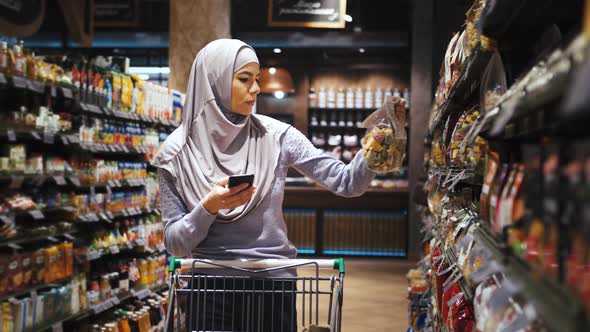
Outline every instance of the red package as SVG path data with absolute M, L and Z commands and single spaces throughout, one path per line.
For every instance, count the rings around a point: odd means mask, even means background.
M 446 291 L 444 293 L 442 297 L 442 302 L 440 306 L 438 307 L 442 309 L 442 317 L 445 322 L 445 323 L 449 328 L 451 325 L 451 316 L 449 316 L 450 307 L 449 304 L 450 301 L 461 292 L 460 288 L 458 284 L 459 283 L 455 283 Z
M 450 313 L 450 317 L 453 319 L 450 319 L 451 325 L 450 327 L 451 331 L 461 332 L 468 331 L 472 331 L 475 323 L 474 314 L 474 310 L 472 305 L 466 301 L 464 296 L 460 296 L 451 304 Z

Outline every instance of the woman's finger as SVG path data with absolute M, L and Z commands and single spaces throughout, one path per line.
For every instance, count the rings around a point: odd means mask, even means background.
M 223 178 L 215 182 L 215 185 L 223 187 L 227 186 L 229 179 L 229 177 L 224 177 L 226 178 Z
M 227 198 L 233 196 L 242 191 L 248 187 L 248 183 L 243 183 L 239 185 L 231 188 L 219 188 L 219 196 L 223 198 Z

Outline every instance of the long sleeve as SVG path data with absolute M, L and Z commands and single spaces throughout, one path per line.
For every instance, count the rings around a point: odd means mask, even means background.
M 312 144 L 301 132 L 292 127 L 285 134 L 283 145 L 283 151 L 286 155 L 289 165 L 293 167 L 306 176 L 324 186 L 335 194 L 346 197 L 353 197 L 362 195 L 368 188 L 371 181 L 375 178 L 375 173 L 368 169 L 367 165 L 362 153 L 358 153 L 352 161 L 347 165 L 316 148 Z
M 210 228 L 216 217 L 204 209 L 200 203 L 196 204 L 193 210 L 189 212 L 174 184 L 174 179 L 168 171 L 158 169 L 158 179 L 160 190 L 160 207 L 164 224 L 165 222 L 164 235 L 165 246 L 168 252 L 177 257 L 183 257 L 189 255 L 193 249 L 199 245 L 207 235 Z

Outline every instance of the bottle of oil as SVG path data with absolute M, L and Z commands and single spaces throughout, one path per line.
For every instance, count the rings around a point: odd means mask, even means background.
M 0 73 L 8 74 L 10 54 L 9 54 L 7 42 L 0 42 Z

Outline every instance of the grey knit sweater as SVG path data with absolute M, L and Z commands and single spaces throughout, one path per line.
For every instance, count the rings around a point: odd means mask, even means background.
M 198 203 L 192 211 L 188 211 L 179 193 L 175 187 L 172 174 L 159 168 L 158 174 L 161 197 L 161 208 L 163 220 L 165 224 L 165 244 L 168 252 L 177 257 L 191 256 L 195 257 L 217 259 L 254 258 L 296 258 L 297 250 L 289 240 L 283 217 L 282 208 L 286 175 L 289 167 L 293 167 L 306 176 L 329 189 L 336 194 L 347 197 L 359 196 L 366 191 L 375 174 L 368 169 L 362 153 L 358 153 L 352 162 L 347 165 L 315 148 L 307 138 L 295 128 L 290 127 L 282 137 L 281 153 L 275 173 L 275 182 L 272 189 L 263 199 L 260 205 L 251 213 L 239 221 L 229 224 L 215 222 L 216 216 L 209 213 Z

